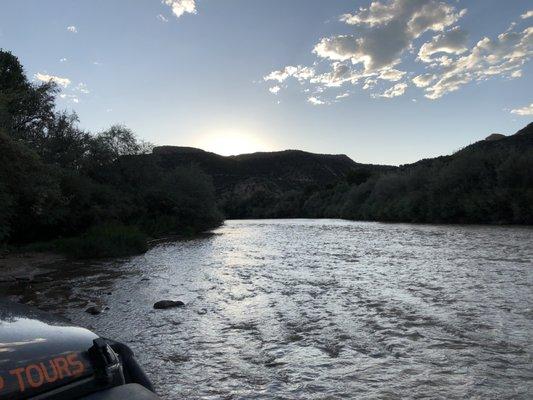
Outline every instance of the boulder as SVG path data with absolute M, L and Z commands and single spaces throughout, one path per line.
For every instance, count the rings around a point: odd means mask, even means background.
M 153 307 L 155 309 L 169 309 L 174 308 L 183 307 L 186 305 L 182 301 L 164 300 L 155 303 Z
M 90 306 L 84 311 L 92 315 L 98 315 L 102 313 L 102 309 L 100 307 L 96 306 Z

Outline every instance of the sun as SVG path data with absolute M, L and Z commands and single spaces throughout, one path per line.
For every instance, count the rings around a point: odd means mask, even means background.
M 213 152 L 222 155 L 226 156 L 244 154 L 262 151 L 269 151 L 271 148 L 267 143 L 254 135 L 242 133 L 234 131 L 219 131 L 219 132 L 208 134 L 199 138 L 196 142 L 195 146 L 207 151 Z

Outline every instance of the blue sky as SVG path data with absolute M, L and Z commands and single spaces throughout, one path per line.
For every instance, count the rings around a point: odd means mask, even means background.
M 532 66 L 533 6 L 529 0 L 468 0 L 385 0 L 372 4 L 367 0 L 143 0 L 79 0 L 4 0 L 0 8 L 0 46 L 17 54 L 30 77 L 36 81 L 54 79 L 64 86 L 58 107 L 76 110 L 83 127 L 97 132 L 115 123 L 123 123 L 135 131 L 139 137 L 157 144 L 196 146 L 224 154 L 266 150 L 297 149 L 326 153 L 344 153 L 362 163 L 400 164 L 449 153 L 496 132 L 511 134 L 532 121 Z

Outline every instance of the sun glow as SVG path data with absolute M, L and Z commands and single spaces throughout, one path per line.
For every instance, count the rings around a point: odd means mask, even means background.
M 271 150 L 271 146 L 254 135 L 241 133 L 233 131 L 223 131 L 215 133 L 208 134 L 199 138 L 196 142 L 195 146 L 207 151 L 213 152 L 225 156 L 243 154 Z

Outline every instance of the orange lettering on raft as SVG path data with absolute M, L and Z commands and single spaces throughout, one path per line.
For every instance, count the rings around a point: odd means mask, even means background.
M 27 366 L 25 371 L 26 375 L 27 381 L 32 388 L 37 388 L 41 386 L 44 382 L 45 381 L 43 373 L 41 369 L 38 365 L 32 364 Z
M 67 360 L 62 357 L 58 357 L 53 359 L 53 362 L 55 365 L 59 375 L 59 379 L 63 379 L 64 376 L 71 376 L 71 374 L 69 370 Z
M 42 386 L 45 382 L 52 383 L 65 377 L 77 377 L 82 375 L 86 368 L 83 362 L 79 360 L 77 354 L 73 353 L 63 357 L 57 357 L 48 361 L 49 368 L 42 362 L 38 364 L 31 364 L 27 366 L 14 369 L 9 371 L 9 374 L 16 377 L 20 393 L 24 392 L 26 388 L 25 380 L 23 375 L 25 372 L 26 380 L 30 387 L 35 388 Z M 0 376 L 0 391 L 5 387 L 4 378 Z
M 66 356 L 66 358 L 70 366 L 75 368 L 72 372 L 72 373 L 75 377 L 79 376 L 84 372 L 85 368 L 84 364 L 80 361 L 77 359 L 77 355 L 75 354 L 71 354 Z
M 19 386 L 19 391 L 22 392 L 25 390 L 25 386 L 22 374 L 25 370 L 25 369 L 21 367 L 22 368 L 17 368 L 9 371 L 9 374 L 13 375 L 17 377 L 18 384 Z
M 46 368 L 44 364 L 41 361 L 40 365 L 44 375 L 45 379 L 48 383 L 52 383 L 56 381 L 58 378 L 58 373 L 55 364 L 51 361 L 53 360 L 49 360 L 48 363 L 50 367 L 53 372 L 53 376 L 49 375 L 47 366 Z

